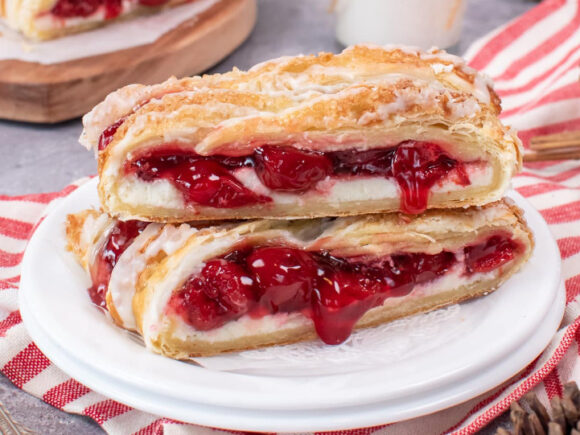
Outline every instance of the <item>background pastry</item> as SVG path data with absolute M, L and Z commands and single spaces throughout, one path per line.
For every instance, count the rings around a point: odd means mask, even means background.
M 87 30 L 104 25 L 115 20 L 158 11 L 161 7 L 168 7 L 187 2 L 185 0 L 0 0 L 0 17 L 12 28 L 35 40 L 47 40 Z

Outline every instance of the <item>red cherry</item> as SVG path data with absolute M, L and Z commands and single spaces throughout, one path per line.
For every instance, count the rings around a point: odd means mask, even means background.
M 314 188 L 317 183 L 329 176 L 381 175 L 387 177 L 394 177 L 401 191 L 401 209 L 408 213 L 419 213 L 425 210 L 432 187 L 454 170 L 451 181 L 464 186 L 470 183 L 463 164 L 449 157 L 438 145 L 427 142 L 406 141 L 395 147 L 362 151 L 355 150 L 335 151 L 325 153 L 301 150 L 290 146 L 265 146 L 256 149 L 253 155 L 236 157 L 219 155 L 202 156 L 170 144 L 140 157 L 125 164 L 125 171 L 136 175 L 147 182 L 160 178 L 167 178 L 182 191 L 187 201 L 220 208 L 238 207 L 260 203 L 270 202 L 271 198 L 257 194 L 244 187 L 232 174 L 233 170 L 244 167 L 253 167 L 263 184 L 272 190 L 300 194 Z M 121 120 L 102 132 L 98 147 L 103 150 L 110 142 Z
M 216 328 L 233 319 L 240 317 L 249 311 L 253 302 L 252 280 L 238 264 L 224 260 L 210 260 L 204 267 L 199 276 L 191 276 L 180 290 L 172 296 L 169 305 L 180 315 L 198 330 L 208 330 Z
M 308 303 L 312 286 L 316 278 L 316 264 L 309 254 L 299 249 L 270 247 L 256 249 L 247 259 L 248 270 L 253 274 L 256 280 L 256 289 L 261 303 L 273 313 L 280 311 L 289 312 L 302 309 Z
M 333 162 L 334 174 L 361 175 L 383 175 L 388 177 L 392 176 L 392 161 L 396 148 L 385 149 L 381 148 L 363 151 L 357 150 L 337 151 L 329 153 Z
M 103 0 L 59 0 L 53 8 L 52 7 L 51 13 L 56 16 L 63 18 L 80 17 L 87 17 L 96 12 L 101 5 Z
M 122 118 L 117 121 L 106 128 L 101 134 L 99 138 L 98 145 L 98 150 L 101 151 L 105 149 L 111 142 L 116 132 L 123 122 L 124 122 L 125 118 Z
M 402 295 L 400 290 L 404 287 L 411 289 L 413 285 L 429 281 L 435 279 L 449 270 L 455 262 L 455 255 L 449 252 L 443 252 L 434 255 L 420 254 L 414 254 L 396 255 L 390 258 L 392 265 L 389 269 L 389 275 L 394 283 L 393 288 L 398 290 L 398 295 Z M 407 294 L 404 290 L 402 294 Z
M 215 299 L 208 297 L 204 291 L 205 282 L 198 277 L 191 277 L 184 285 L 180 291 L 172 295 L 169 304 L 173 310 L 191 325 L 198 330 L 210 330 L 221 326 L 231 318 L 226 307 L 221 306 Z
M 367 261 L 363 257 L 359 261 L 332 256 L 326 252 L 308 252 L 298 249 L 280 246 L 262 247 L 246 247 L 229 252 L 221 258 L 208 261 L 200 273 L 190 278 L 180 291 L 176 292 L 169 303 L 188 323 L 201 330 L 213 329 L 245 314 L 257 318 L 277 312 L 300 312 L 312 318 L 319 337 L 328 344 L 339 344 L 348 338 L 357 322 L 368 310 L 383 303 L 386 298 L 405 296 L 417 285 L 431 281 L 443 275 L 455 265 L 457 260 L 453 253 L 443 252 L 433 255 L 418 253 L 399 254 Z M 466 268 L 468 273 L 485 272 L 500 267 L 515 256 L 517 245 L 509 236 L 497 235 L 482 243 L 465 248 Z
M 219 301 L 223 305 L 225 305 L 230 312 L 238 314 L 247 312 L 254 297 L 252 292 L 253 284 L 253 279 L 238 264 L 224 260 L 212 260 L 207 262 L 201 273 L 205 281 L 204 292 L 209 297 Z
M 356 301 L 371 297 L 375 294 L 374 290 L 376 286 L 372 285 L 367 287 L 365 285 L 365 278 L 358 274 L 342 270 L 333 270 L 335 271 L 326 272 L 317 285 L 317 295 L 316 299 L 324 306 L 338 308 L 344 307 Z
M 248 189 L 231 174 L 230 170 L 253 164 L 246 158 L 241 158 L 222 156 L 204 157 L 192 152 L 174 146 L 167 147 L 149 152 L 134 160 L 125 163 L 125 173 L 134 173 L 141 179 L 148 182 L 161 178 L 169 180 L 177 189 L 181 191 L 186 201 L 217 208 L 232 208 L 261 203 L 271 202 L 271 198 L 257 194 Z
M 265 146 L 255 150 L 256 172 L 262 183 L 272 190 L 297 193 L 304 192 L 312 188 L 319 182 L 332 173 L 332 163 L 323 153 L 301 150 L 293 147 L 283 146 Z
M 219 208 L 232 208 L 245 206 L 254 204 L 270 202 L 270 198 L 255 193 L 245 187 L 225 168 L 217 162 L 212 160 L 199 160 L 193 162 L 182 169 L 177 175 L 174 182 L 176 186 L 184 195 L 187 200 L 202 205 Z
M 455 255 L 449 252 L 442 252 L 435 255 L 415 254 L 415 284 L 419 284 L 433 280 L 447 272 L 452 267 L 455 262 Z
M 515 242 L 507 236 L 497 235 L 488 239 L 485 243 L 464 248 L 465 256 L 466 269 L 468 273 L 484 273 L 489 272 L 505 264 L 513 259 L 518 248 Z
M 119 221 L 111 231 L 106 242 L 100 251 L 96 259 L 91 268 L 91 278 L 93 285 L 88 289 L 92 302 L 101 307 L 106 308 L 106 295 L 112 271 L 118 260 L 121 255 L 138 235 L 142 232 L 147 225 L 147 222 L 135 221 Z

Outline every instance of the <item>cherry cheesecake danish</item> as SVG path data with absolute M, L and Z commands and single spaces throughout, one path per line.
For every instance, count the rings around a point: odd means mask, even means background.
M 196 228 L 190 224 L 175 225 L 116 220 L 103 213 L 91 210 L 68 216 L 67 233 L 69 247 L 92 277 L 90 296 L 97 305 L 106 308 L 117 325 L 141 333 L 148 349 L 175 358 L 188 358 L 316 339 L 329 344 L 339 344 L 346 340 L 354 329 L 372 327 L 392 320 L 474 298 L 491 292 L 518 270 L 531 254 L 533 240 L 519 209 L 505 200 L 492 204 L 460 210 L 428 211 L 420 215 L 387 214 L 304 220 L 256 220 Z
M 469 67 L 459 58 L 438 50 L 422 52 L 406 48 L 354 46 L 337 55 L 323 53 L 317 56 L 285 57 L 260 64 L 249 70 L 167 81 L 153 86 L 130 85 L 111 94 L 83 118 L 84 130 L 80 142 L 98 153 L 99 193 L 104 211 L 123 220 L 136 219 L 166 223 L 213 219 L 282 218 L 303 218 L 403 211 L 413 215 L 432 208 L 452 208 L 486 204 L 500 199 L 521 164 L 521 144 L 514 132 L 499 121 L 500 103 L 488 79 Z

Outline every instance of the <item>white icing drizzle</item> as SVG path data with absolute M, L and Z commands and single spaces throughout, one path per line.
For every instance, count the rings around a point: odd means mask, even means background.
M 375 50 L 398 50 L 409 55 L 418 57 L 428 63 L 420 66 L 398 62 L 382 64 L 378 62 L 375 67 L 365 67 L 364 62 L 360 68 L 339 67 L 317 64 L 309 66 L 302 72 L 283 71 L 288 64 L 294 62 L 295 58 L 285 57 L 258 64 L 245 73 L 237 70 L 224 75 L 178 80 L 173 78 L 159 85 L 126 87 L 110 95 L 83 118 L 85 129 L 80 140 L 85 146 L 94 147 L 101 132 L 109 125 L 130 112 L 139 102 L 170 93 L 178 93 L 185 96 L 192 92 L 207 90 L 209 86 L 216 91 L 221 87 L 220 83 L 226 83 L 225 88 L 264 94 L 284 96 L 298 102 L 305 101 L 308 105 L 327 95 L 335 95 L 353 84 L 385 84 L 392 85 L 401 80 L 407 79 L 421 85 L 421 94 L 415 97 L 417 103 L 429 102 L 426 93 L 436 89 L 438 93 L 447 93 L 455 88 L 467 94 L 472 93 L 476 103 L 489 104 L 491 100 L 490 91 L 492 84 L 490 79 L 467 66 L 461 58 L 439 51 L 431 50 L 424 53 L 413 47 L 390 46 L 384 47 L 366 46 Z M 457 103 L 458 108 L 452 106 L 456 103 L 451 102 L 451 113 L 455 113 L 458 117 L 469 116 L 478 110 L 479 106 L 474 103 Z M 383 112 L 393 113 L 406 107 L 407 103 L 398 101 Z M 459 70 L 473 78 L 473 83 L 456 74 L 454 70 Z M 220 104 L 213 102 L 205 106 L 209 110 L 215 106 L 219 110 Z M 344 57 L 356 49 L 351 47 L 343 52 Z M 228 122 L 235 122 L 233 114 L 229 118 Z M 165 117 L 170 116 L 166 113 L 160 114 Z M 400 98 L 413 98 L 409 95 Z M 254 72 L 263 70 L 259 75 Z M 213 127 L 220 128 L 221 124 Z
M 94 264 L 96 257 L 107 240 L 110 232 L 115 225 L 115 221 L 106 214 L 100 214 L 96 219 L 92 214 L 88 214 L 83 224 L 83 228 L 81 233 L 80 244 L 81 247 L 86 247 L 86 261 L 89 266 Z
M 172 254 L 184 245 L 185 241 L 198 230 L 186 224 L 178 226 L 170 225 L 150 224 L 143 231 L 120 256 L 112 272 L 108 288 L 114 307 L 122 321 L 122 326 L 135 331 L 136 325 L 132 304 L 138 278 L 145 268 L 150 260 L 163 251 L 167 256 Z
M 442 74 L 440 73 L 445 72 L 449 73 L 453 71 L 453 65 L 449 64 L 447 65 L 439 63 L 434 63 L 436 64 L 431 64 L 431 67 L 433 71 L 437 74 Z

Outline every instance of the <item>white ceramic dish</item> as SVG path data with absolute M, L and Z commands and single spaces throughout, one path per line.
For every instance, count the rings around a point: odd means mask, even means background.
M 523 209 L 536 238 L 536 252 L 524 269 L 491 296 L 461 305 L 462 320 L 445 330 L 439 346 L 434 347 L 417 340 L 418 351 L 374 366 L 350 364 L 345 370 L 326 375 L 302 373 L 286 376 L 279 370 L 252 370 L 251 374 L 211 370 L 153 355 L 122 331 L 112 326 L 103 314 L 91 304 L 85 290 L 89 280 L 65 248 L 63 225 L 66 214 L 97 205 L 96 180 L 92 180 L 58 204 L 41 224 L 30 242 L 23 260 L 20 298 L 23 318 L 33 339 L 45 354 L 66 372 L 97 391 L 135 407 L 188 422 L 244 430 L 285 431 L 328 430 L 381 424 L 425 414 L 456 404 L 482 393 L 506 380 L 535 358 L 547 344 L 557 328 L 563 312 L 563 291 L 559 291 L 560 273 L 559 253 L 546 225 L 538 213 L 518 194 L 510 194 Z

